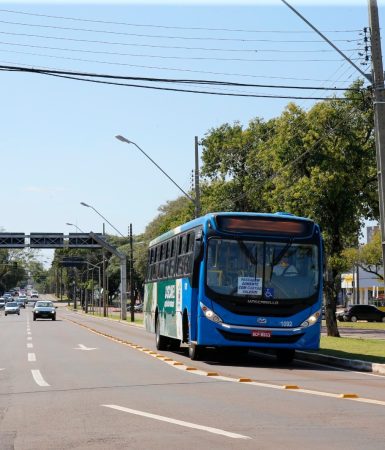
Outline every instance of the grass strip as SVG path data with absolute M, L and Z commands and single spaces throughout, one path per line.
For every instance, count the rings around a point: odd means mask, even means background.
M 377 363 L 381 364 L 385 364 L 385 341 L 373 339 L 349 338 L 339 338 L 324 336 L 321 339 L 320 349 L 318 353 L 342 358 L 359 360 Z

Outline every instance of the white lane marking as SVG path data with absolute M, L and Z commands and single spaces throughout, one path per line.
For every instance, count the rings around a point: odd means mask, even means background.
M 33 348 L 33 344 L 31 343 L 27 343 L 27 348 Z
M 5 370 L 5 368 L 0 368 L 0 371 Z
M 36 357 L 35 353 L 28 353 L 28 362 L 36 362 Z
M 27 337 L 27 340 L 32 340 L 32 337 Z
M 27 335 L 31 335 L 31 332 L 29 331 L 27 331 Z
M 186 427 L 200 430 L 236 439 L 251 439 L 250 437 L 234 433 L 219 429 L 192 423 L 174 419 L 167 417 L 153 414 L 124 407 L 116 405 L 100 405 L 102 406 L 113 409 L 145 417 L 156 420 L 162 421 L 173 424 Z
M 31 370 L 32 375 L 35 381 L 39 386 L 44 387 L 48 387 L 50 386 L 44 379 L 41 374 L 39 370 Z
M 88 351 L 98 349 L 96 348 L 89 348 L 82 344 L 78 344 L 79 346 L 78 348 L 74 348 L 75 350 L 79 350 Z

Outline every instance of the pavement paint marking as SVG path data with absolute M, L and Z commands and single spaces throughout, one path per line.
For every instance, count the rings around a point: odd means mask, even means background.
M 27 343 L 27 348 L 33 348 L 33 344 L 31 343 Z
M 28 353 L 28 362 L 36 362 L 36 357 L 35 353 Z
M 32 340 L 32 337 L 27 337 L 27 340 Z
M 31 335 L 31 332 L 29 331 L 27 331 L 27 335 Z
M 224 436 L 235 439 L 251 439 L 250 437 L 230 432 L 216 428 L 201 425 L 174 419 L 167 417 L 145 412 L 123 407 L 116 405 L 100 405 L 102 406 L 124 412 L 145 417 L 152 419 L 190 428 L 204 431 Z
M 295 389 L 285 389 L 284 386 L 258 382 L 252 380 L 246 383 L 240 383 L 238 378 L 233 378 L 216 375 L 210 375 L 214 378 L 218 380 L 237 383 L 249 386 L 254 386 L 272 389 L 278 389 L 286 392 L 320 396 L 358 402 L 385 406 L 385 401 L 366 398 L 342 398 L 340 393 L 332 393 L 299 388 Z M 300 361 L 310 365 L 318 365 L 324 367 L 329 367 L 330 369 L 342 371 L 351 372 L 351 370 L 329 366 L 323 364 L 310 362 Z M 164 361 L 168 364 L 179 370 L 185 370 L 186 365 L 180 362 L 171 361 L 173 362 Z M 88 329 L 90 331 L 108 338 L 106 334 L 93 329 L 70 319 L 67 319 L 73 323 Z M 189 371 L 193 374 L 207 376 L 207 372 L 196 370 L 198 371 Z M 376 376 L 382 376 L 380 375 L 368 374 L 364 372 L 352 372 L 354 373 Z M 145 352 L 151 356 L 157 355 L 156 352 Z
M 39 386 L 44 387 L 49 387 L 50 385 L 45 381 L 40 372 L 40 370 L 31 370 L 32 375 L 35 381 Z
M 73 348 L 76 350 L 81 350 L 86 351 L 95 350 L 98 348 L 89 348 L 82 344 L 77 344 L 80 346 L 77 348 Z

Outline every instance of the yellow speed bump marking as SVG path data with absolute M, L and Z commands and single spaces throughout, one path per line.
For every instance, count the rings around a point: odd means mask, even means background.
M 339 395 L 340 398 L 358 398 L 358 395 L 353 393 L 344 393 Z
M 191 371 L 197 370 L 197 368 L 193 367 L 186 367 L 186 369 L 184 370 Z
M 233 378 L 221 376 L 216 372 L 207 372 L 195 369 L 194 373 L 199 375 L 216 377 L 221 380 L 231 382 L 242 382 L 247 384 L 250 386 L 262 387 L 272 389 L 284 389 L 288 391 L 292 391 L 299 393 L 317 396 L 339 399 L 343 399 L 385 407 L 385 401 L 366 398 L 360 398 L 357 394 L 351 393 L 345 393 L 339 394 L 300 388 L 295 385 L 277 385 L 266 383 L 261 383 L 248 378 Z M 109 338 L 113 340 L 113 336 L 77 322 L 73 320 L 66 318 L 66 320 L 84 328 L 91 332 Z M 133 348 L 144 351 L 148 354 L 157 355 L 157 352 L 149 350 L 137 345 L 133 344 L 128 341 L 124 341 L 124 344 L 129 345 Z M 170 365 L 177 366 L 185 366 L 185 364 L 181 362 L 175 361 L 171 358 L 163 358 L 162 361 L 167 361 Z

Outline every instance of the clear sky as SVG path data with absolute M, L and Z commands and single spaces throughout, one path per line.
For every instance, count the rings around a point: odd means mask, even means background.
M 187 192 L 191 186 L 191 172 L 194 167 L 194 136 L 202 138 L 211 128 L 238 121 L 245 125 L 256 116 L 266 119 L 280 115 L 290 99 L 205 95 L 90 83 L 32 73 L 1 71 L 1 202 L 0 227 L 6 232 L 75 232 L 66 222 L 75 224 L 84 231 L 101 231 L 103 220 L 91 209 L 81 206 L 80 202 L 89 203 L 125 235 L 130 221 L 135 234 L 143 232 L 146 226 L 158 213 L 158 207 L 178 197 L 180 192 L 136 147 L 117 141 L 113 136 L 120 134 L 135 142 L 149 155 Z M 318 87 L 346 87 L 361 75 L 280 1 L 264 2 L 247 1 L 145 2 L 137 3 L 128 1 L 104 2 L 0 2 L 0 64 L 18 66 L 136 77 L 208 80 L 255 84 Z M 371 66 L 361 66 L 364 43 L 359 32 L 369 25 L 367 0 L 334 2 L 288 1 L 368 74 Z M 322 97 L 332 95 L 331 91 L 280 89 L 274 87 L 206 86 L 129 81 L 127 83 L 226 93 Z M 299 105 L 308 109 L 316 101 L 296 99 Z M 385 18 L 384 1 L 379 1 L 380 24 Z M 106 232 L 116 233 L 107 223 Z

